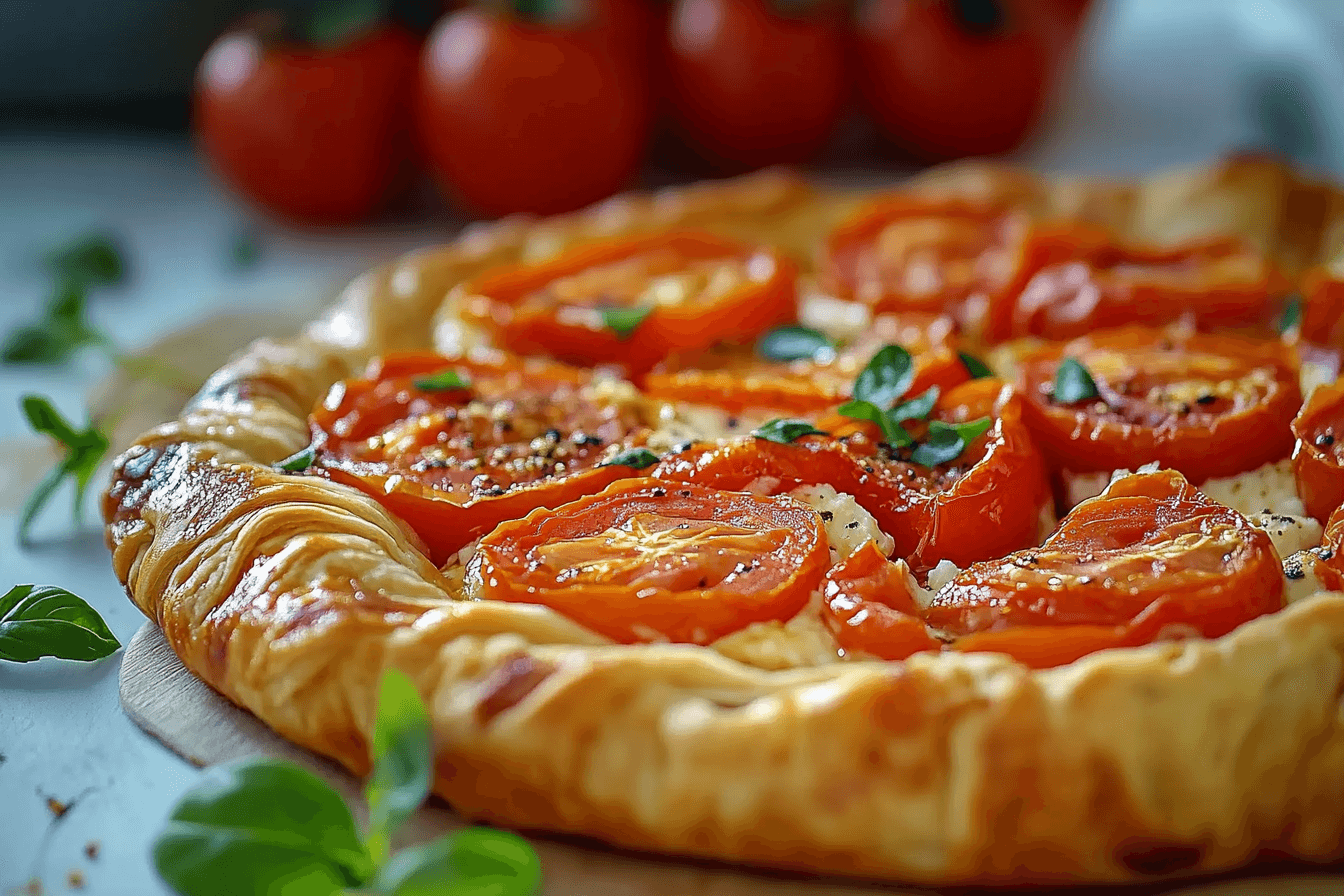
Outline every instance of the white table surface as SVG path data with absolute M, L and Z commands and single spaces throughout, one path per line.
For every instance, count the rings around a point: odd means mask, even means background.
M 125 346 L 134 347 L 217 310 L 269 309 L 290 296 L 308 304 L 354 273 L 405 248 L 444 239 L 444 223 L 311 237 L 262 228 L 260 264 L 240 272 L 227 262 L 229 245 L 248 216 L 212 186 L 184 140 L 89 136 L 0 135 L 0 336 L 39 313 L 49 284 L 36 260 L 42 251 L 90 228 L 110 228 L 125 239 L 133 271 L 128 285 L 94 294 L 91 316 Z M 1310 18 L 1328 3 L 1225 2 L 1220 0 L 1135 0 L 1114 3 L 1091 35 L 1078 71 L 1047 131 L 1020 157 L 1040 167 L 1123 173 L 1202 161 L 1223 152 L 1267 142 L 1243 88 L 1255 72 L 1279 71 L 1324 107 L 1343 111 L 1344 81 L 1328 37 L 1343 33 L 1337 24 Z M 166 893 L 149 866 L 148 846 L 170 807 L 200 774 L 133 727 L 116 702 L 119 655 L 89 666 L 50 660 L 0 666 L 0 895 L 37 878 L 47 893 L 69 892 L 68 872 L 82 871 L 86 894 Z M 37 545 L 25 550 L 16 546 L 17 509 L 0 499 L 0 591 L 21 582 L 60 584 L 89 600 L 124 644 L 143 621 L 112 575 L 92 500 L 82 528 L 73 525 L 68 494 L 61 494 L 36 527 Z M 28 438 L 17 404 L 27 391 L 48 394 L 66 414 L 81 420 L 87 391 L 108 369 L 94 357 L 57 369 L 0 366 L 0 449 L 41 450 L 42 442 Z M 1306 162 L 1344 173 L 1340 122 L 1321 114 L 1315 143 L 1302 151 Z M 59 821 L 46 809 L 47 795 L 74 805 Z M 0 468 L 0 495 L 27 490 Z M 31 478 L 34 464 L 10 466 L 9 475 Z M 100 844 L 96 861 L 83 853 L 90 840 Z

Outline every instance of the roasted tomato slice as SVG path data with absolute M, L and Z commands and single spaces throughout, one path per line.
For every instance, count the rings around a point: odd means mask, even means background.
M 822 585 L 822 616 L 841 647 L 849 651 L 860 651 L 888 660 L 902 660 L 917 652 L 941 649 L 942 643 L 931 635 L 921 619 L 913 595 L 913 576 L 904 561 L 891 561 L 885 557 L 874 542 L 869 541 L 827 573 Z
M 643 381 L 646 393 L 664 400 L 711 404 L 732 412 L 763 408 L 798 414 L 818 413 L 849 399 L 855 378 L 878 350 L 889 344 L 903 346 L 915 359 L 915 377 L 909 392 L 917 394 L 936 384 L 944 391 L 968 379 L 970 375 L 956 352 L 952 320 L 947 316 L 917 313 L 878 316 L 861 338 L 838 348 L 820 346 L 813 357 L 787 361 L 766 360 L 752 347 L 721 345 L 699 353 L 675 356 L 648 374 Z
M 600 465 L 624 447 L 641 444 L 646 434 L 641 403 L 620 401 L 593 387 L 584 373 L 550 363 L 493 354 L 453 358 L 424 354 L 391 357 L 373 365 L 365 378 L 336 384 L 311 415 L 317 472 L 367 491 L 410 525 L 430 547 L 431 557 L 438 563 L 503 520 L 515 519 L 538 507 L 553 507 L 600 490 L 616 479 L 634 474 L 630 467 Z
M 1139 645 L 1170 634 L 1190 634 L 1210 638 L 1222 636 L 1252 618 L 1281 609 L 1285 600 L 1282 568 L 1268 536 L 1233 510 L 1208 500 L 1175 471 L 1161 471 L 1118 478 L 1103 494 L 1079 504 L 1042 546 L 970 566 L 937 593 L 923 616 L 931 626 L 961 639 L 952 645 L 959 650 L 1006 652 L 1033 666 L 1058 665 L 1103 647 Z
M 758 621 L 787 619 L 800 611 L 820 581 L 828 562 L 827 541 L 817 513 L 787 497 L 766 497 L 638 478 L 612 485 L 607 490 L 552 510 L 538 510 L 519 520 L 503 523 L 481 541 L 469 567 L 468 584 L 480 598 L 543 604 L 616 641 L 631 642 L 662 639 L 704 644 Z
M 1311 515 L 1324 523 L 1337 508 L 1344 504 L 1344 380 L 1320 387 L 1313 392 L 1292 423 L 1292 433 L 1297 439 L 1292 458 L 1297 489 Z
M 787 445 L 753 438 L 710 449 L 695 449 L 663 459 L 651 475 L 673 481 L 694 482 L 720 488 L 770 493 L 786 491 L 803 484 L 824 483 L 852 496 L 896 542 L 896 555 L 908 559 L 911 567 L 921 575 L 944 558 L 963 565 L 1038 542 L 1042 517 L 1051 502 L 1045 467 L 1022 420 L 1021 399 L 999 380 L 981 379 L 960 385 L 941 398 L 932 419 L 953 423 L 988 417 L 991 425 L 955 458 L 929 467 L 913 462 L 910 448 L 893 449 L 864 429 L 840 439 L 810 435 Z M 910 424 L 910 432 L 918 441 L 927 435 L 927 424 Z
M 880 311 L 960 312 L 967 301 L 977 294 L 997 291 L 1011 278 L 1025 219 L 996 204 L 907 196 L 895 196 L 874 202 L 835 229 L 827 240 L 821 281 L 838 295 L 868 304 Z
M 1030 352 L 1019 366 L 1029 425 L 1053 467 L 1074 472 L 1134 469 L 1151 461 L 1183 473 L 1194 482 L 1237 474 L 1289 456 L 1294 442 L 1289 426 L 1302 401 L 1296 373 L 1278 342 L 1226 335 L 1192 334 L 1129 326 Z M 1081 363 L 1095 385 L 1096 395 L 1063 402 L 1074 394 L 1056 395 L 1056 379 L 1066 358 Z
M 1011 283 L 992 296 L 984 336 L 989 342 L 1029 335 L 1065 340 L 1103 328 L 1137 324 L 1156 326 L 1187 319 L 1200 329 L 1267 329 L 1291 285 L 1275 267 L 1243 241 L 1235 238 L 1212 238 L 1166 247 L 1123 244 L 1107 230 L 1071 223 L 1067 225 L 1035 227 L 1025 242 Z
M 645 371 L 668 354 L 705 348 L 717 342 L 747 342 L 769 328 L 791 321 L 796 317 L 795 263 L 777 252 L 697 231 L 617 240 L 577 247 L 548 262 L 498 269 L 459 287 L 456 298 L 463 318 L 493 331 L 502 346 L 520 354 L 548 356 L 578 365 L 617 364 L 635 371 Z

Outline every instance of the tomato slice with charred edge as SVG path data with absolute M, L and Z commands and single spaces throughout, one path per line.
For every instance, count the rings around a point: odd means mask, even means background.
M 367 492 L 407 523 L 426 543 L 436 564 L 502 521 L 520 517 L 536 508 L 559 506 L 635 472 L 628 467 L 600 465 L 624 447 L 641 444 L 648 432 L 640 406 L 620 404 L 595 395 L 582 372 L 547 362 L 492 353 L 452 358 L 419 353 L 390 357 L 371 365 L 366 378 L 337 383 L 309 417 L 316 454 L 313 471 Z M 466 388 L 430 388 L 434 376 L 449 370 L 468 382 Z
M 1200 329 L 1250 329 L 1267 333 L 1291 283 L 1265 258 L 1240 239 L 1227 237 L 1196 240 L 1175 246 L 1123 244 L 1110 231 L 1072 222 L 1034 227 L 1023 245 L 1014 278 L 992 297 L 983 337 L 990 342 L 1030 335 L 1060 340 L 1078 337 L 1098 329 L 1135 324 L 1158 326 L 1188 318 Z
M 720 341 L 742 342 L 796 318 L 796 264 L 778 252 L 699 232 L 687 232 L 622 239 L 577 247 L 550 261 L 495 270 L 457 288 L 462 317 L 493 330 L 504 346 L 520 354 L 548 356 L 579 365 L 618 364 L 640 373 L 671 353 L 701 349 Z
M 855 378 L 878 350 L 889 344 L 902 346 L 914 357 L 915 373 L 909 394 L 918 394 L 935 385 L 945 391 L 968 379 L 970 375 L 957 355 L 952 320 L 944 315 L 911 314 L 877 316 L 863 337 L 835 351 L 825 351 L 815 358 L 781 363 L 760 358 L 751 347 L 722 345 L 690 356 L 675 356 L 644 377 L 644 389 L 650 396 L 664 400 L 711 404 L 731 412 L 767 408 L 794 414 L 821 412 L 849 399 Z
M 1313 392 L 1292 422 L 1292 432 L 1297 441 L 1292 456 L 1293 469 L 1298 491 L 1310 515 L 1325 523 L 1333 512 L 1344 503 L 1344 380 L 1333 384 L 1320 386 Z
M 949 422 L 963 422 L 985 416 L 993 417 L 992 426 L 953 461 L 929 468 L 911 462 L 908 449 L 892 449 L 861 430 L 841 439 L 812 435 L 784 445 L 761 439 L 745 440 L 710 449 L 695 449 L 663 459 L 651 475 L 671 481 L 686 481 L 735 490 L 783 492 L 803 484 L 827 484 L 853 497 L 896 542 L 896 555 L 907 558 L 912 568 L 921 575 L 943 558 L 962 565 L 1038 542 L 1041 515 L 1051 499 L 1043 462 L 1021 418 L 1021 399 L 999 380 L 983 379 L 962 384 L 941 399 L 932 417 Z M 922 424 L 910 424 L 914 437 L 923 438 Z
M 962 639 L 954 643 L 955 649 L 1007 651 L 1031 665 L 1057 665 L 1102 647 L 1147 643 L 1175 630 L 1208 638 L 1220 637 L 1253 618 L 1284 607 L 1284 582 L 1279 560 L 1267 535 L 1247 522 L 1239 513 L 1207 499 L 1176 472 L 1161 471 L 1124 477 L 1113 482 L 1103 494 L 1079 504 L 1041 546 L 970 566 L 937 593 L 923 616 L 932 627 Z M 1048 629 L 1054 637 L 1054 647 L 1046 635 L 1023 629 Z
M 862 651 L 886 660 L 902 660 L 917 652 L 941 649 L 942 643 L 932 636 L 920 618 L 913 596 L 913 576 L 905 562 L 888 560 L 873 541 L 869 541 L 828 572 L 822 584 L 822 617 L 842 648 L 851 651 Z
M 656 639 L 704 644 L 758 621 L 787 619 L 801 610 L 820 581 L 828 561 L 827 540 L 816 512 L 787 497 L 766 497 L 640 478 L 614 484 L 606 490 L 552 510 L 537 510 L 520 520 L 503 523 L 481 541 L 469 568 L 469 582 L 481 598 L 543 604 L 608 637 L 626 643 Z
M 1229 335 L 1185 334 L 1142 327 L 1126 327 L 1033 351 L 1022 359 L 1019 370 L 1027 422 L 1052 467 L 1075 472 L 1130 470 L 1151 462 L 1182 472 L 1193 482 L 1238 474 L 1290 455 L 1294 440 L 1289 427 L 1302 401 L 1297 374 L 1277 341 L 1251 339 Z M 1054 401 L 1054 385 L 1058 368 L 1065 357 L 1079 361 L 1092 376 L 1099 396 L 1065 404 Z
M 880 311 L 958 312 L 972 295 L 1000 289 L 1012 275 L 1011 267 L 1026 220 L 997 204 L 902 195 L 884 198 L 866 206 L 832 232 L 826 243 L 821 280 L 838 295 L 868 304 Z

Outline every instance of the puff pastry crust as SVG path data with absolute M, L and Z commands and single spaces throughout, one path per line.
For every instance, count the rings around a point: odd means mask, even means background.
M 328 387 L 383 351 L 429 347 L 442 300 L 454 284 L 493 264 L 542 257 L 589 238 L 687 225 L 774 242 L 808 263 L 813 243 L 862 196 L 817 188 L 785 174 L 767 173 L 739 180 L 616 199 L 573 216 L 542 220 L 506 220 L 466 232 L 452 245 L 403 258 L 352 283 L 337 306 L 291 342 L 258 342 L 212 377 L 178 419 L 147 433 L 119 459 L 104 507 L 116 574 L 193 673 L 289 739 L 365 773 L 376 686 L 384 667 L 410 673 L 431 707 L 438 751 L 435 790 L 466 815 L 517 827 L 583 834 L 626 847 L 924 884 L 1140 880 L 1229 869 L 1267 850 L 1318 862 L 1344 857 L 1344 599 L 1321 593 L 1221 637 L 1107 651 L 1055 670 L 1033 671 L 1000 656 L 947 654 L 768 671 L 693 645 L 615 645 L 541 606 L 458 600 L 457 588 L 419 550 L 416 537 L 369 496 L 326 480 L 276 473 L 270 465 L 308 444 L 307 413 Z M 1135 239 L 1163 241 L 1213 234 L 1240 233 L 1291 271 L 1344 254 L 1344 195 L 1263 160 L 1243 159 L 1127 185 L 1044 177 L 982 164 L 938 168 L 908 183 L 913 192 L 1006 197 L 1036 216 L 1100 221 Z

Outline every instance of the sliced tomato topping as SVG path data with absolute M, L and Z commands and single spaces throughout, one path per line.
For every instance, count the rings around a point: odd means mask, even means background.
M 917 652 L 941 649 L 942 643 L 932 636 L 920 618 L 913 596 L 913 576 L 905 562 L 888 560 L 873 542 L 869 541 L 828 572 L 822 585 L 823 618 L 842 648 L 851 651 L 860 651 L 888 660 L 902 660 Z
M 503 520 L 519 517 L 538 507 L 553 507 L 600 490 L 614 480 L 635 473 L 630 467 L 600 465 L 624 448 L 642 443 L 648 432 L 640 403 L 609 399 L 579 371 L 553 364 L 493 353 L 452 359 L 429 354 L 394 356 L 372 366 L 366 378 L 336 384 L 311 415 L 317 469 L 333 479 L 364 489 L 410 525 L 430 547 L 430 555 L 438 563 Z
M 1182 472 L 1194 482 L 1238 474 L 1290 455 L 1294 441 L 1289 426 L 1302 401 L 1296 372 L 1278 342 L 1227 335 L 1184 334 L 1139 326 L 1106 331 L 1028 353 L 1019 364 L 1028 424 L 1053 467 L 1074 472 L 1134 469 L 1151 461 Z M 1095 386 L 1096 395 L 1070 401 L 1074 394 L 1056 394 L 1057 377 L 1067 358 L 1082 364 Z
M 1292 458 L 1297 488 L 1309 514 L 1325 523 L 1332 513 L 1344 503 L 1344 381 L 1319 387 L 1313 392 L 1292 423 L 1292 433 L 1297 438 Z
M 1313 568 L 1314 573 L 1325 588 L 1334 591 L 1344 592 L 1344 507 L 1338 507 L 1330 514 L 1326 522 L 1324 536 L 1320 546 L 1307 552 L 1307 560 Z
M 854 380 L 876 351 L 888 344 L 903 346 L 915 359 L 915 376 L 910 392 L 915 395 L 936 384 L 944 391 L 968 379 L 970 375 L 957 355 L 952 320 L 939 314 L 879 315 L 861 338 L 838 348 L 821 347 L 813 357 L 790 361 L 772 361 L 761 357 L 753 347 L 721 345 L 693 355 L 677 355 L 645 376 L 644 390 L 654 398 L 716 405 L 732 412 L 765 407 L 793 414 L 809 414 L 833 407 L 850 397 Z
M 958 316 L 972 296 L 998 291 L 1010 277 L 1024 220 L 998 204 L 896 195 L 872 203 L 835 229 L 827 240 L 822 272 L 823 283 L 843 297 L 863 302 L 880 311 L 948 312 Z
M 787 491 L 800 485 L 824 483 L 852 496 L 896 542 L 896 555 L 907 558 L 915 571 L 921 575 L 943 558 L 962 565 L 1038 542 L 1041 515 L 1051 502 L 1045 468 L 1021 417 L 1021 399 L 999 380 L 983 379 L 963 384 L 942 397 L 932 419 L 953 423 L 990 417 L 990 426 L 953 459 L 930 467 L 913 462 L 911 448 L 892 448 L 863 428 L 841 439 L 810 435 L 787 445 L 760 439 L 748 439 L 711 449 L 694 449 L 664 459 L 651 474 L 671 481 L 689 481 L 721 488 L 771 493 Z M 929 424 L 911 421 L 909 430 L 918 442 L 926 437 Z
M 577 247 L 548 262 L 498 269 L 457 288 L 463 318 L 493 331 L 501 344 L 519 354 L 548 356 L 578 365 L 617 364 L 634 371 L 645 371 L 670 353 L 698 350 L 720 342 L 748 342 L 765 330 L 796 318 L 795 263 L 776 251 L 698 232 L 686 232 L 617 240 Z
M 972 565 L 936 594 L 924 617 L 930 625 L 958 638 L 955 649 L 1006 652 L 1033 666 L 1057 665 L 1102 647 L 1137 645 L 1171 634 L 1191 634 L 1209 638 L 1222 636 L 1250 619 L 1283 608 L 1284 582 L 1279 560 L 1267 535 L 1233 510 L 1208 500 L 1175 471 L 1161 471 L 1118 478 L 1103 494 L 1079 504 L 1041 546 Z
M 481 598 L 543 604 L 612 639 L 626 643 L 664 638 L 676 642 L 707 643 L 758 621 L 787 619 L 800 611 L 820 581 L 828 561 L 827 541 L 818 515 L 807 506 L 785 497 L 765 497 L 637 478 L 612 485 L 603 492 L 551 510 L 538 510 L 519 520 L 503 523 L 481 541 L 469 570 L 469 580 Z
M 1035 228 L 1025 241 L 1014 279 L 992 298 L 984 335 L 989 342 L 1029 335 L 1065 340 L 1103 328 L 1137 324 L 1156 326 L 1187 319 L 1201 329 L 1268 329 L 1291 285 L 1277 269 L 1240 238 L 1212 238 L 1165 247 L 1124 244 L 1106 230 L 1073 222 Z
M 1332 347 L 1336 349 L 1344 348 L 1344 281 L 1338 278 L 1330 268 L 1313 268 L 1304 275 L 1301 286 L 1301 315 L 1298 327 L 1301 338 L 1316 345 Z

